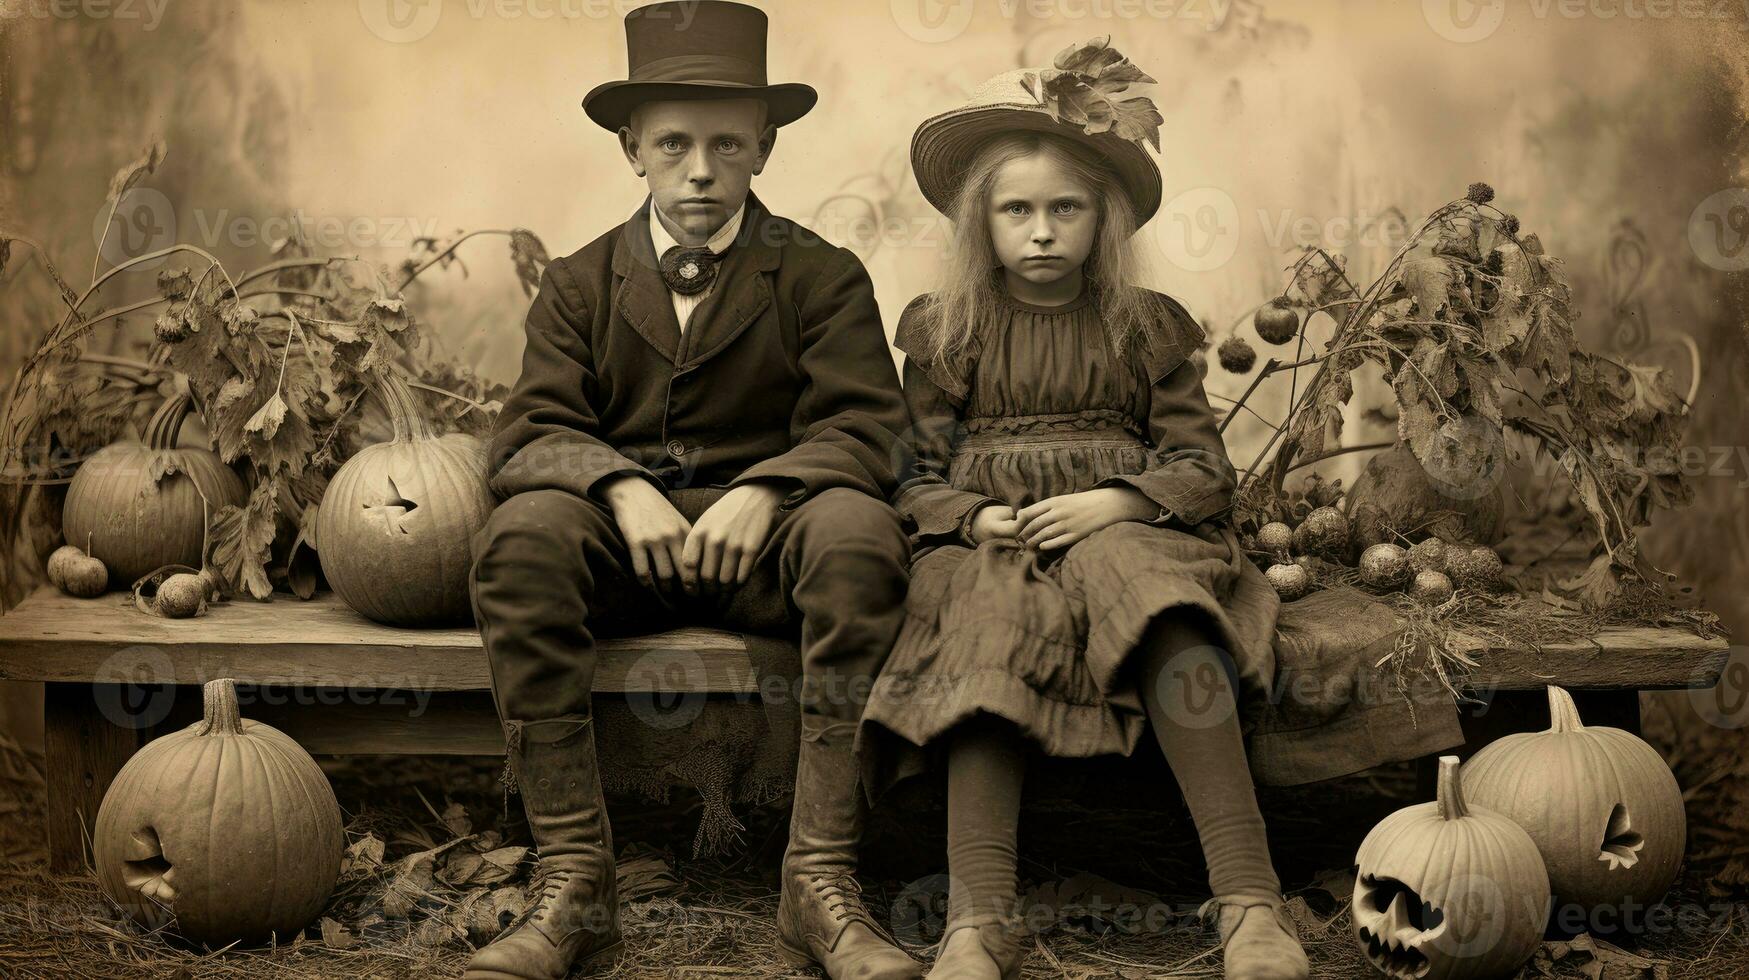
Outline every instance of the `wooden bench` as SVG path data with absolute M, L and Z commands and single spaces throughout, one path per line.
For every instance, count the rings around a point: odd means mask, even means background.
M 54 868 L 80 868 L 84 839 L 112 777 L 141 744 L 199 717 L 198 684 L 224 676 L 260 688 L 244 714 L 287 732 L 313 754 L 500 754 L 504 750 L 481 641 L 475 628 L 416 630 L 381 626 L 358 615 L 329 592 L 307 602 L 284 596 L 267 603 L 236 601 L 214 605 L 203 618 L 170 621 L 140 614 L 119 594 L 89 600 L 73 599 L 45 586 L 0 619 L 0 680 L 45 682 L 48 844 Z M 1639 689 L 1709 687 L 1715 684 L 1731 651 L 1726 641 L 1675 630 L 1622 629 L 1597 636 L 1595 644 L 1550 645 L 1538 650 L 1484 649 L 1470 687 L 1493 692 L 1492 711 L 1463 717 L 1466 734 L 1476 746 L 1534 717 L 1544 684 L 1557 683 L 1575 691 L 1590 722 L 1637 728 Z M 646 696 L 702 693 L 757 698 L 760 683 L 744 636 L 709 629 L 684 629 L 654 635 L 601 641 L 596 678 L 597 694 Z

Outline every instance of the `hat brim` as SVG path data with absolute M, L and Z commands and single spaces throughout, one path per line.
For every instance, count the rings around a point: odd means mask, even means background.
M 810 86 L 800 83 L 753 86 L 728 82 L 691 81 L 687 82 L 653 82 L 618 80 L 599 84 L 584 97 L 582 105 L 589 118 L 607 130 L 616 132 L 628 123 L 632 109 L 643 103 L 657 101 L 689 101 L 752 98 L 764 101 L 769 108 L 768 121 L 771 125 L 782 126 L 795 121 L 807 113 L 817 103 L 817 92 Z
M 924 121 L 915 132 L 911 147 L 911 159 L 916 180 L 926 200 L 941 213 L 951 215 L 954 202 L 980 147 L 991 138 L 1018 130 L 1048 132 L 1090 146 L 1110 163 L 1133 207 L 1138 228 L 1151 219 L 1161 206 L 1162 180 L 1160 169 L 1140 144 L 1109 132 L 1090 134 L 1077 126 L 1059 122 L 1035 106 L 999 104 L 952 110 Z

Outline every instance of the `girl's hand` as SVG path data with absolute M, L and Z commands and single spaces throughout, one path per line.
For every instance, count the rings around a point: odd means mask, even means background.
M 1112 524 L 1128 520 L 1150 520 L 1159 513 L 1159 506 L 1132 487 L 1108 487 L 1048 498 L 1022 509 L 1016 517 L 1021 527 L 1017 537 L 1022 543 L 1040 550 L 1065 548 Z
M 1020 528 L 1020 523 L 1011 507 L 1004 504 L 984 504 L 974 513 L 969 532 L 972 543 L 976 545 L 993 538 L 1015 538 Z

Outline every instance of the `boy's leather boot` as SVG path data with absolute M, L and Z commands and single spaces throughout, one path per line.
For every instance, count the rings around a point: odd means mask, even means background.
M 796 967 L 819 965 L 832 980 L 920 980 L 923 966 L 900 948 L 864 906 L 854 872 L 867 809 L 852 746 L 856 724 L 803 714 L 789 843 L 783 862 L 778 924 L 778 948 L 787 962 Z
M 623 950 L 619 921 L 616 872 L 611 832 L 602 796 L 591 719 L 584 716 L 510 724 L 508 754 L 538 854 L 528 907 L 503 933 L 472 957 L 463 980 L 563 980 L 578 962 L 590 969 L 611 965 Z

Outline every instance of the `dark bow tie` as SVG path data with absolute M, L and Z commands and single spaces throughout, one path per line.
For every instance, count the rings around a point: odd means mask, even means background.
M 697 294 L 708 288 L 714 280 L 722 256 L 706 247 L 688 247 L 676 245 L 669 248 L 662 255 L 659 266 L 659 272 L 666 286 L 675 293 L 688 296 Z

